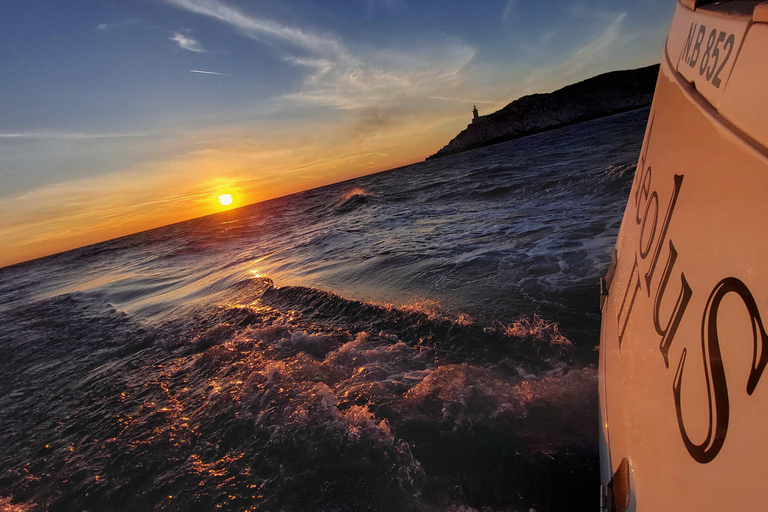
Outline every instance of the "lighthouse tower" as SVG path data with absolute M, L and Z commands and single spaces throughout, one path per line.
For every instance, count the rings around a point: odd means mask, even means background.
M 478 111 L 476 107 L 477 106 L 473 106 L 473 118 L 472 123 L 474 123 L 479 119 L 478 115 Z

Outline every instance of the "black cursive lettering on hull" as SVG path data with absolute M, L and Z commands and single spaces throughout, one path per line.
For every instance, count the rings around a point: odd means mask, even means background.
M 659 191 L 654 189 L 652 166 L 646 165 L 655 116 L 652 112 L 647 136 L 638 167 L 634 197 L 634 221 L 639 231 L 632 269 L 617 312 L 619 352 L 625 340 L 627 327 L 637 303 L 640 290 L 644 287 L 647 298 L 653 297 L 650 321 L 660 339 L 659 348 L 665 368 L 670 369 L 670 350 L 679 333 L 679 328 L 690 306 L 695 291 L 682 269 L 676 271 L 679 252 L 668 231 L 684 184 L 684 174 L 674 174 L 670 197 L 663 219 L 659 219 Z M 746 390 L 748 395 L 752 395 L 768 363 L 768 338 L 756 301 L 745 283 L 734 277 L 728 277 L 719 281 L 711 291 L 702 315 L 700 340 L 708 406 L 707 435 L 702 442 L 696 443 L 689 437 L 683 417 L 682 389 L 689 346 L 683 347 L 673 379 L 672 390 L 678 425 L 684 445 L 693 459 L 703 464 L 713 461 L 724 445 L 730 420 L 730 406 L 728 386 L 720 348 L 720 338 L 718 332 L 718 317 L 722 301 L 729 294 L 736 294 L 746 306 L 751 321 L 753 357 Z M 691 26 L 686 60 L 695 63 L 700 56 L 700 47 L 707 29 Z M 672 310 L 667 318 L 662 318 L 662 308 L 667 292 L 673 293 L 674 283 L 680 283 Z M 668 252 L 660 279 L 653 279 L 665 245 Z

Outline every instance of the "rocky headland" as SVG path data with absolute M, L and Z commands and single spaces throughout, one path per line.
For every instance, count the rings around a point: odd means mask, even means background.
M 444 147 L 426 160 L 433 159 L 577 123 L 647 106 L 651 104 L 659 69 L 658 64 L 637 69 L 605 73 L 549 93 L 524 96 L 510 103 L 500 110 L 477 118 Z

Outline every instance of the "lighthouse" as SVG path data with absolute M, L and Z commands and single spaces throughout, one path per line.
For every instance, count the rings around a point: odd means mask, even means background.
M 474 123 L 479 119 L 478 115 L 478 111 L 476 107 L 477 106 L 473 106 L 473 118 L 472 123 Z

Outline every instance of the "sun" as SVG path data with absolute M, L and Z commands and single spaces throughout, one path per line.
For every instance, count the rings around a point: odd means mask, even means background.
M 231 194 L 223 194 L 218 196 L 218 199 L 221 205 L 226 206 L 230 206 L 233 202 L 233 198 Z

